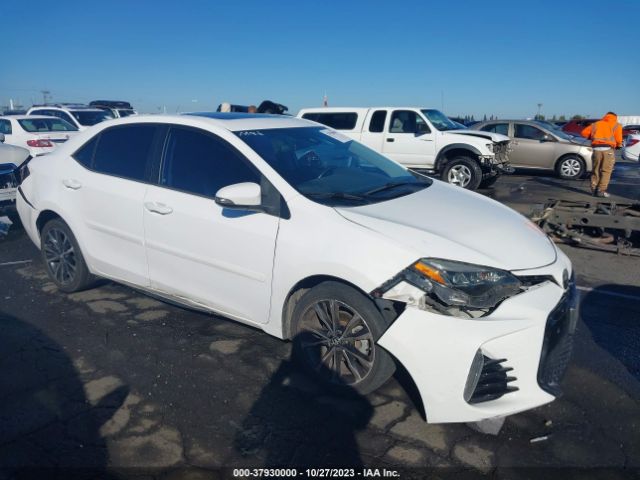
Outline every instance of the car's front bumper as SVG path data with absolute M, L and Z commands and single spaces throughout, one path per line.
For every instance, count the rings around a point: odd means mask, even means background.
M 377 342 L 392 354 L 408 371 L 420 392 L 428 423 L 470 422 L 517 413 L 551 402 L 558 394 L 557 383 L 564 372 L 564 366 L 557 363 L 568 359 L 569 352 L 559 352 L 555 345 L 566 347 L 566 341 L 571 339 L 576 323 L 575 287 L 565 290 L 552 281 L 546 281 L 504 302 L 488 316 L 476 319 L 464 319 L 442 315 L 408 306 Z M 498 398 L 474 403 L 465 400 L 465 390 L 476 355 L 481 354 L 485 359 L 502 360 L 501 366 L 513 368 L 507 375 L 516 379 L 508 383 L 509 391 Z M 563 311 L 566 318 L 552 320 L 553 313 L 560 302 L 570 302 L 570 307 Z M 549 379 L 553 385 L 547 385 Z

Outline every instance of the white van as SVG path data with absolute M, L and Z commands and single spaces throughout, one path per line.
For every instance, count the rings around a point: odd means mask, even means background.
M 303 109 L 296 116 L 326 125 L 343 133 L 394 160 L 416 171 L 441 174 L 444 181 L 472 190 L 481 187 L 488 187 L 496 181 L 500 173 L 513 171 L 508 162 L 509 137 L 494 133 L 462 129 L 441 112 L 434 109 L 414 107 L 338 108 L 323 107 Z

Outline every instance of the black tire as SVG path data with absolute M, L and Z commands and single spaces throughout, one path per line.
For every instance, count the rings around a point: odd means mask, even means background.
M 482 171 L 477 161 L 465 156 L 457 156 L 447 162 L 442 172 L 442 178 L 445 182 L 463 187 L 470 190 L 476 190 L 480 184 L 482 177 Z
M 58 218 L 48 221 L 41 230 L 41 255 L 49 277 L 61 291 L 69 293 L 80 291 L 88 288 L 94 283 L 95 278 L 89 271 L 79 246 L 70 228 L 65 222 Z
M 495 184 L 499 177 L 499 175 L 494 175 L 494 176 L 487 178 L 483 179 L 480 183 L 479 188 L 482 189 L 490 188 L 491 187 Z
M 293 359 L 308 373 L 323 385 L 334 392 L 343 394 L 357 392 L 361 394 L 368 394 L 383 385 L 395 372 L 395 363 L 390 354 L 376 343 L 386 329 L 387 323 L 373 302 L 367 297 L 353 288 L 337 282 L 328 281 L 320 284 L 306 292 L 300 299 L 294 309 L 292 319 L 292 330 L 294 334 Z M 322 323 L 318 311 L 322 312 L 329 324 L 332 318 L 338 319 L 332 332 L 326 323 Z M 332 316 L 331 311 L 338 314 Z
M 580 180 L 585 174 L 586 169 L 584 161 L 582 158 L 576 155 L 567 155 L 558 160 L 556 164 L 556 173 L 559 178 L 571 180 Z

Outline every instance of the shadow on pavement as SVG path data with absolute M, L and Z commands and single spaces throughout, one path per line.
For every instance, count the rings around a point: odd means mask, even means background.
M 595 342 L 623 364 L 629 373 L 640 381 L 640 287 L 609 284 L 597 287 L 583 296 L 581 307 L 581 315 L 584 323 L 590 331 Z
M 308 379 L 293 360 L 284 360 L 262 391 L 244 420 L 234 443 L 235 448 L 252 466 L 273 467 L 318 467 L 355 468 L 362 467 L 363 463 L 355 437 L 357 432 L 365 429 L 373 414 L 373 408 L 365 397 L 349 386 L 341 385 L 341 395 L 330 393 L 311 394 L 301 401 L 301 391 L 306 389 L 304 385 L 298 386 L 296 382 L 307 383 Z M 324 365 L 318 371 L 319 375 L 330 373 Z M 299 344 L 296 338 L 293 345 Z
M 0 337 L 0 478 L 50 478 L 110 478 L 106 470 L 108 459 L 108 451 L 99 429 L 121 405 L 128 392 L 128 387 L 121 387 L 100 400 L 98 404 L 92 405 L 86 395 L 83 385 L 71 360 L 60 346 L 43 332 L 23 321 L 0 311 L 0 323 L 2 330 Z

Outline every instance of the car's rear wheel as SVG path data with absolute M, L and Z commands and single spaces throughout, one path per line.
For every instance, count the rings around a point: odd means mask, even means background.
M 556 172 L 559 177 L 565 179 L 574 180 L 582 178 L 585 173 L 585 166 L 584 162 L 580 157 L 573 155 L 569 155 L 560 159 L 557 163 L 556 168 Z
M 89 271 L 78 244 L 68 225 L 60 219 L 52 219 L 45 224 L 41 232 L 41 254 L 48 274 L 59 290 L 69 293 L 86 289 L 94 282 L 94 278 Z
M 482 179 L 482 171 L 477 162 L 470 158 L 465 156 L 458 156 L 448 161 L 442 173 L 442 177 L 446 182 L 471 190 L 476 190 L 478 187 Z
M 372 301 L 364 295 L 353 288 L 336 282 L 325 282 L 311 289 L 301 297 L 293 311 L 294 357 L 304 369 L 328 388 L 343 393 L 355 390 L 362 394 L 370 393 L 386 382 L 395 372 L 395 364 L 391 356 L 376 343 L 385 330 L 385 320 Z

